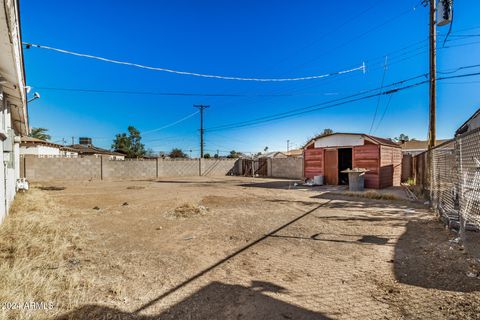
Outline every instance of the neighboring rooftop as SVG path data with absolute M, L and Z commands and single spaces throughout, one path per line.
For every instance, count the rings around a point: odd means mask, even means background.
M 423 151 L 428 149 L 428 141 L 424 140 L 408 140 L 410 141 L 405 141 L 401 143 L 401 147 L 403 151 Z M 437 146 L 450 140 L 448 139 L 444 139 L 440 140 L 436 140 L 436 144 L 435 145 Z
M 90 144 L 76 144 L 69 146 L 74 149 L 80 154 L 88 155 L 101 154 L 110 155 L 121 156 L 125 156 L 125 154 L 117 152 L 112 151 L 94 146 Z
M 65 146 L 51 142 L 32 137 L 25 136 L 21 136 L 21 145 L 24 146 L 33 146 L 38 145 L 47 146 L 60 149 L 75 152 L 78 151 L 68 146 Z
M 466 132 L 474 129 L 480 127 L 480 107 L 475 113 L 458 128 L 455 133 L 455 136 L 459 135 Z
M 290 150 L 284 153 L 289 157 L 299 157 L 303 156 L 303 149 L 294 149 Z

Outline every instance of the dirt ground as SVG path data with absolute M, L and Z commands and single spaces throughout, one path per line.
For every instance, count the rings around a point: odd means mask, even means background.
M 74 246 L 69 256 L 70 272 L 82 278 L 84 298 L 69 311 L 59 300 L 53 310 L 37 311 L 37 315 L 49 319 L 366 319 L 478 319 L 480 312 L 480 282 L 476 260 L 451 240 L 457 236 L 445 229 L 422 204 L 403 201 L 375 200 L 343 196 L 324 187 L 311 188 L 296 186 L 290 181 L 233 177 L 217 178 L 166 178 L 156 181 L 82 182 L 47 184 L 42 192 L 61 210 L 52 211 L 52 223 L 73 225 L 82 240 L 81 245 Z

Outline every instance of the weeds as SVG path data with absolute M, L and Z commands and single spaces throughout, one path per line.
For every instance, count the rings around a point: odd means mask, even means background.
M 17 195 L 9 214 L 0 228 L 0 302 L 5 303 L 43 303 L 54 307 L 50 310 L 35 310 L 22 308 L 14 310 L 0 310 L 0 319 L 44 319 L 63 311 L 71 309 L 79 304 L 84 298 L 87 282 L 81 279 L 78 269 L 78 252 L 81 239 L 71 225 L 62 218 L 63 210 L 54 204 L 46 193 L 33 187 L 30 191 Z

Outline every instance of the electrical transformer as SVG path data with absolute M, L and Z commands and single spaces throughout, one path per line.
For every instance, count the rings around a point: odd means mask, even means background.
M 439 26 L 443 26 L 448 24 L 451 23 L 453 15 L 453 0 L 439 0 L 437 6 L 437 25 Z

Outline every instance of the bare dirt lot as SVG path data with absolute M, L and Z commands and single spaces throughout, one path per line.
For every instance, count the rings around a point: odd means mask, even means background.
M 22 202 L 0 228 L 6 228 L 1 239 L 15 239 L 1 246 L 2 273 L 9 273 L 18 264 L 17 272 L 25 272 L 14 281 L 6 277 L 3 282 L 16 284 L 16 298 L 53 300 L 55 306 L 52 310 L 34 311 L 3 310 L 5 318 L 88 319 L 415 319 L 477 319 L 480 312 L 480 283 L 474 259 L 455 243 L 448 242 L 456 236 L 446 230 L 423 205 L 402 201 L 388 201 L 339 196 L 324 188 L 295 187 L 291 181 L 244 178 L 193 178 L 165 179 L 157 181 L 87 182 L 45 184 L 20 197 Z M 36 261 L 28 240 L 21 249 L 15 248 L 16 237 L 30 237 L 32 227 L 22 226 L 22 219 L 31 219 L 32 215 L 42 217 L 37 221 L 47 230 L 56 230 L 55 237 L 35 243 L 37 252 L 49 243 L 63 243 L 61 255 Z M 32 259 L 39 271 L 32 276 L 15 259 L 21 254 Z M 42 198 L 42 206 L 28 206 Z M 34 275 L 43 281 L 36 288 Z M 25 284 L 30 276 L 32 284 Z

